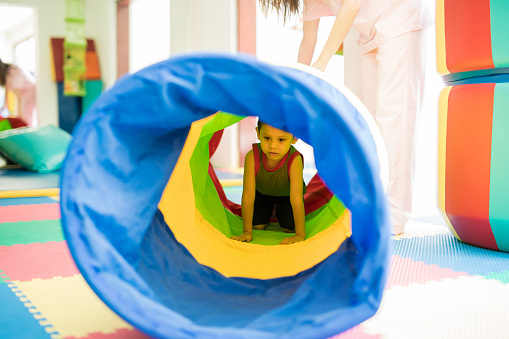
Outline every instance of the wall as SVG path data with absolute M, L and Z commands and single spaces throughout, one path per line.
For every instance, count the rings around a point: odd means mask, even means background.
M 21 7 L 17 6 L 5 5 L 0 4 L 0 16 L 2 21 L 5 17 L 8 21 L 11 19 L 15 21 L 8 23 L 0 22 L 1 31 L 0 34 L 0 55 L 3 61 L 8 62 L 12 62 L 13 58 L 14 58 L 12 46 L 33 35 L 34 30 L 33 15 L 33 11 L 30 7 L 26 6 Z M 12 25 L 13 22 L 19 23 L 15 27 L 11 27 L 10 30 L 7 30 L 8 25 Z
M 0 56 L 4 61 L 13 59 L 12 58 L 12 52 L 8 46 L 10 46 L 10 41 L 5 34 L 0 34 Z
M 116 68 L 116 0 L 86 0 L 86 36 L 95 40 L 101 70 L 101 74 L 104 82 L 105 88 L 111 87 L 117 79 Z
M 131 73 L 163 60 L 167 59 L 170 55 L 170 12 L 168 0 L 131 0 L 129 7 L 129 70 Z
M 191 0 L 187 1 L 177 0 L 170 0 L 170 52 L 172 56 L 184 53 L 200 51 L 219 51 L 234 52 L 238 51 L 237 38 L 237 0 Z M 238 155 L 238 133 L 237 124 L 225 129 L 220 145 L 211 161 L 215 167 L 237 167 L 239 162 Z
M 58 108 L 56 83 L 52 79 L 51 71 L 50 42 L 50 37 L 65 37 L 65 0 L 0 0 L 0 3 L 34 7 L 34 35 L 36 42 L 36 48 L 38 57 L 36 63 L 37 89 L 37 104 L 39 115 L 39 125 L 45 125 L 49 124 L 58 125 Z M 111 86 L 115 80 L 115 33 L 114 29 L 115 21 L 115 0 L 86 0 L 86 36 L 96 40 L 101 70 L 103 74 L 103 78 L 106 86 Z
M 222 51 L 228 51 L 232 52 L 237 51 L 237 0 L 191 0 L 187 1 L 177 0 L 170 0 L 170 51 L 172 55 L 188 52 L 209 50 Z
M 188 52 L 208 50 L 235 52 L 237 48 L 237 0 L 170 0 L 170 32 L 169 41 L 159 41 L 170 46 L 169 50 L 172 55 Z M 34 7 L 34 28 L 38 58 L 36 62 L 37 86 L 37 101 L 40 125 L 53 124 L 58 125 L 58 113 L 57 90 L 51 74 L 50 46 L 49 42 L 51 37 L 65 37 L 65 0 L 0 0 L 0 3 Z M 116 80 L 116 0 L 86 0 L 86 36 L 95 40 L 102 74 L 106 88 L 112 86 Z M 226 166 L 235 165 L 236 146 L 235 131 L 227 130 L 217 154 L 224 157 L 213 160 L 220 166 Z
M 32 36 L 34 32 L 34 23 L 32 18 L 32 20 L 28 19 L 28 20 L 16 26 L 10 33 L 10 43 L 15 44 Z

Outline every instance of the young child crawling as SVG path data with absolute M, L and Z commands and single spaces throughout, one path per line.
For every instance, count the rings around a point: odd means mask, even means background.
M 253 149 L 248 152 L 245 159 L 243 183 L 242 206 L 243 231 L 242 235 L 230 237 L 235 240 L 249 242 L 253 239 L 253 229 L 264 230 L 270 221 L 275 205 L 277 218 L 284 232 L 296 234 L 281 241 L 282 245 L 305 241 L 305 216 L 303 195 L 306 189 L 303 179 L 303 156 L 292 146 L 297 140 L 292 134 L 264 123 L 259 120 L 256 130 L 260 143 L 253 144 Z

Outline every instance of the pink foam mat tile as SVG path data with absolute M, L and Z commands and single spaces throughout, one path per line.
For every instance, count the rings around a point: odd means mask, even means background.
M 389 289 L 396 286 L 408 286 L 412 284 L 424 284 L 431 281 L 441 281 L 445 279 L 456 279 L 462 276 L 469 276 L 469 274 L 465 272 L 457 272 L 449 268 L 442 268 L 437 265 L 433 265 L 427 264 L 421 261 L 415 261 L 410 258 L 403 258 L 397 255 L 393 255 L 391 258 L 391 262 L 388 279 L 387 278 L 386 288 Z
M 90 333 L 86 336 L 74 337 L 76 336 L 65 336 L 64 339 L 148 339 L 152 338 L 148 336 L 136 329 L 120 329 L 112 333 L 102 333 L 98 332 Z
M 57 276 L 65 277 L 75 275 L 80 273 L 73 260 L 65 241 L 56 242 L 53 241 L 44 243 L 21 244 L 10 246 L 0 246 L 0 252 L 2 255 L 0 262 L 1 267 L 7 277 L 12 281 L 28 281 L 34 279 L 50 279 Z
M 59 203 L 48 203 L 46 204 L 16 205 L 0 206 L 0 223 L 13 222 L 29 221 L 40 220 L 56 220 L 61 218 Z
M 365 331 L 364 327 L 361 324 L 339 334 L 329 338 L 330 339 L 377 339 L 382 338 L 380 335 L 376 334 L 370 334 Z

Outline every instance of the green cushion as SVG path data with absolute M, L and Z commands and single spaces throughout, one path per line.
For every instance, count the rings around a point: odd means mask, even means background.
M 31 127 L 14 129 L 0 132 L 0 152 L 9 159 L 27 169 L 43 173 L 58 170 L 61 166 L 66 155 L 69 144 L 72 138 L 70 134 L 57 127 L 49 125 L 50 126 L 39 127 L 35 128 Z

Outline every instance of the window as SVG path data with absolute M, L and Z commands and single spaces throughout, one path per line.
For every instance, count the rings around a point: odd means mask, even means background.
M 35 78 L 35 41 L 34 37 L 30 37 L 14 45 L 14 63 L 24 70 L 27 74 Z

